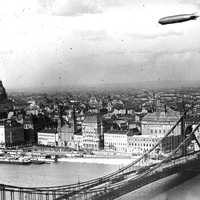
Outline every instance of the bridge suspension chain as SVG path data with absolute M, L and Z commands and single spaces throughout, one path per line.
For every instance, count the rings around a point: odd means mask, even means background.
M 68 197 L 84 192 L 100 192 L 105 189 L 105 185 L 101 187 L 101 185 L 105 184 L 122 176 L 128 176 L 132 174 L 137 166 L 139 166 L 141 161 L 145 161 L 153 151 L 162 144 L 163 141 L 171 134 L 183 119 L 186 115 L 186 111 L 169 131 L 152 147 L 146 152 L 137 159 L 128 165 L 123 167 L 120 169 L 101 177 L 78 183 L 65 185 L 56 186 L 40 187 L 21 187 L 9 185 L 0 185 L 1 197 L 5 196 L 5 192 L 9 192 L 13 195 L 15 193 L 25 194 L 29 194 L 43 197 L 50 200 L 53 195 L 53 199 L 59 200 Z M 199 123 L 192 132 L 189 136 L 188 136 L 174 149 L 170 155 L 166 158 L 149 169 L 145 170 L 145 172 L 131 179 L 135 180 L 144 176 L 152 172 L 171 159 L 176 153 L 181 148 L 192 138 L 192 136 L 199 127 L 200 123 Z M 116 189 L 115 188 L 115 184 L 112 184 L 112 189 Z M 120 187 L 118 185 L 116 187 Z M 120 185 L 120 180 L 119 183 Z

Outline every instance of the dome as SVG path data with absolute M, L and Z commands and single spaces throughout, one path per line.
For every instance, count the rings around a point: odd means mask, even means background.
M 2 81 L 0 81 L 0 102 L 6 100 L 7 98 L 6 90 L 5 89 L 2 83 Z

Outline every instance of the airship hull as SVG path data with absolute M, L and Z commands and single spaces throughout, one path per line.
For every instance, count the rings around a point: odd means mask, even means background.
M 193 14 L 185 14 L 181 15 L 178 15 L 165 17 L 160 19 L 159 22 L 161 25 L 171 24 L 175 23 L 179 23 L 191 20 L 194 20 L 198 18 L 200 16 Z

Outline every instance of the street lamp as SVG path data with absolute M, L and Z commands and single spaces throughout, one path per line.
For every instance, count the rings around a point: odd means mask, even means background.
M 164 25 L 176 23 L 179 23 L 192 20 L 196 20 L 199 16 L 197 13 L 193 13 L 191 14 L 184 14 L 169 16 L 162 18 L 158 21 L 159 24 Z

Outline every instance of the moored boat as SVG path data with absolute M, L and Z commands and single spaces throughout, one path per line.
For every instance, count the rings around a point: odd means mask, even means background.
M 31 161 L 27 159 L 22 158 L 18 158 L 6 157 L 1 157 L 0 159 L 0 163 L 3 164 L 16 164 L 23 165 L 27 165 L 31 164 Z
M 46 162 L 42 160 L 36 159 L 31 159 L 31 163 L 34 164 L 45 164 Z

